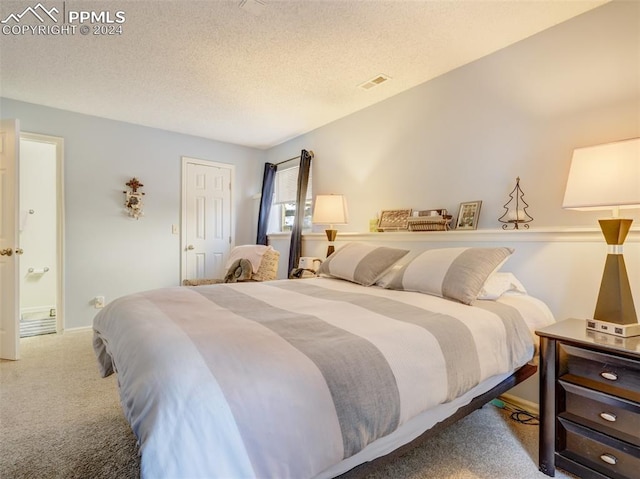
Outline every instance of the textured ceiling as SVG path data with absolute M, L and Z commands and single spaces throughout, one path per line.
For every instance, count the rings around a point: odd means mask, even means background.
M 259 0 L 266 5 L 259 16 L 238 7 L 241 1 L 42 1 L 45 7 L 57 6 L 61 11 L 125 12 L 121 35 L 64 35 L 0 34 L 0 94 L 4 97 L 259 148 L 268 148 L 385 99 L 598 6 L 607 1 L 556 0 L 388 1 L 293 1 Z M 8 15 L 22 13 L 26 7 L 37 5 L 37 1 L 0 2 L 0 18 L 7 25 L 41 24 L 29 13 L 18 22 Z M 380 73 L 392 79 L 366 92 L 357 86 Z

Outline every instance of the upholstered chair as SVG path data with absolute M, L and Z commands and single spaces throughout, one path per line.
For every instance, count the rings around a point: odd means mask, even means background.
M 227 263 L 228 267 L 224 278 L 220 279 L 186 279 L 182 282 L 184 286 L 195 286 L 222 283 L 227 283 L 249 281 L 268 281 L 277 279 L 277 275 L 280 253 L 276 250 L 269 246 L 253 245 L 244 245 L 236 247 L 231 251 L 229 259 Z

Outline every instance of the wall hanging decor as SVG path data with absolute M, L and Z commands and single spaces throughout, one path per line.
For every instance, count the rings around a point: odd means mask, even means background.
M 122 191 L 125 195 L 125 205 L 127 209 L 128 215 L 136 219 L 143 215 L 143 211 L 142 209 L 143 205 L 142 198 L 145 194 L 144 192 L 138 190 L 144 186 L 137 178 L 133 177 L 125 185 L 130 189 Z
M 529 206 L 524 200 L 524 194 L 519 185 L 520 178 L 516 177 L 516 185 L 509 195 L 510 199 L 504 206 L 506 212 L 497 220 L 503 223 L 502 229 L 508 229 L 511 224 L 513 225 L 513 229 L 519 229 L 519 225 L 522 224 L 525 229 L 529 228 L 528 223 L 534 219 L 528 214 L 526 210 Z

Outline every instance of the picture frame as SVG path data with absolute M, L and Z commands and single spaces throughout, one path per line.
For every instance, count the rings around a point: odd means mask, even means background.
M 461 230 L 473 230 L 477 229 L 478 222 L 482 203 L 482 201 L 472 201 L 460 203 L 458 215 L 456 221 L 456 229 Z
M 412 209 L 400 209 L 396 210 L 382 210 L 378 224 L 378 231 L 395 231 L 408 230 L 408 220 L 412 213 Z

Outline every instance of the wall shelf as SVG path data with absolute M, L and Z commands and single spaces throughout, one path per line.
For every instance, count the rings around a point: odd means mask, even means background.
M 497 243 L 502 242 L 596 242 L 606 244 L 600 228 L 569 228 L 550 227 L 525 230 L 513 230 L 491 229 L 414 232 L 405 231 L 391 232 L 339 232 L 335 242 L 348 241 L 373 241 L 409 243 L 413 242 L 424 243 L 432 242 L 436 243 L 477 242 Z M 324 232 L 303 232 L 304 241 L 314 241 L 326 242 L 326 236 Z M 640 227 L 633 227 L 624 244 L 640 242 Z M 290 233 L 275 233 L 268 236 L 276 241 L 289 237 Z

